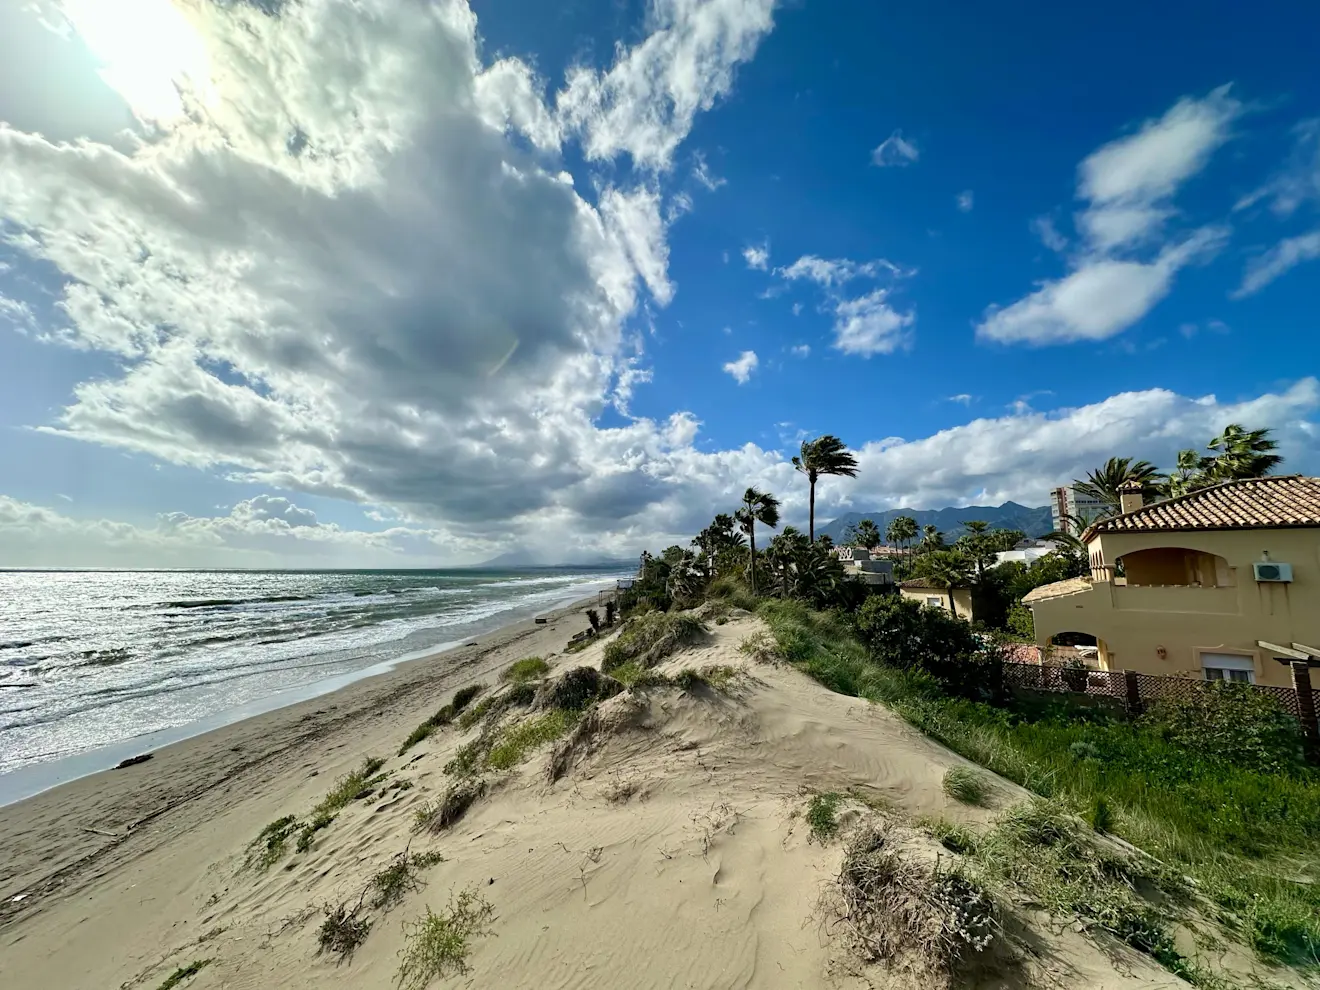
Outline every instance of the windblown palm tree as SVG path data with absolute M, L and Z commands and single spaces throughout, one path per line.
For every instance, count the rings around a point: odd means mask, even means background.
M 853 528 L 852 542 L 856 545 L 869 550 L 881 545 L 882 537 L 877 525 L 870 519 L 864 519 Z
M 909 545 L 919 532 L 916 520 L 908 516 L 899 516 L 892 520 L 887 530 L 887 538 L 893 545 Z
M 953 592 L 957 589 L 966 587 L 970 583 L 972 576 L 971 562 L 962 554 L 956 551 L 937 551 L 919 558 L 921 573 L 934 587 L 945 590 L 949 597 L 950 612 L 953 616 L 957 615 Z
M 752 593 L 756 595 L 756 560 L 755 525 L 758 521 L 773 529 L 779 525 L 779 501 L 771 494 L 763 492 L 754 487 L 750 487 L 745 491 L 742 501 L 742 507 L 737 510 L 735 517 L 742 531 L 747 534 L 749 542 L 749 577 Z
M 1112 457 L 1101 468 L 1089 472 L 1086 481 L 1074 481 L 1074 487 L 1077 492 L 1087 495 L 1103 503 L 1109 514 L 1116 515 L 1120 512 L 1121 504 L 1119 489 L 1126 483 L 1134 480 L 1142 484 L 1150 496 L 1155 493 L 1159 470 L 1149 461 Z
M 775 577 L 781 597 L 794 597 L 798 592 L 800 571 L 808 556 L 810 545 L 804 535 L 793 527 L 787 525 L 782 532 L 771 540 L 765 554 L 771 570 Z
M 857 473 L 857 463 L 855 458 L 840 439 L 832 435 L 824 435 L 813 440 L 802 442 L 800 455 L 792 458 L 793 466 L 809 478 L 809 541 L 814 543 L 814 521 L 815 487 L 820 475 L 830 475 L 855 477 Z
M 1228 424 L 1222 433 L 1210 442 L 1209 449 L 1215 452 L 1212 456 L 1213 465 L 1210 472 L 1215 481 L 1263 477 L 1283 461 L 1283 457 L 1273 452 L 1278 448 L 1277 442 L 1269 438 L 1270 429 L 1262 429 L 1247 431 L 1239 424 Z
M 923 552 L 928 552 L 943 549 L 945 545 L 942 533 L 936 525 L 930 524 L 923 527 L 920 548 Z

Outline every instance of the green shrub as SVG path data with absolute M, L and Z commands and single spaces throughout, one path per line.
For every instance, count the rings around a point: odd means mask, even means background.
M 947 795 L 965 804 L 978 805 L 984 804 L 989 793 L 988 782 L 983 774 L 966 767 L 958 766 L 948 769 L 943 778 L 943 789 Z
M 918 668 L 934 676 L 948 691 L 962 696 L 987 699 L 999 696 L 1000 656 L 984 637 L 978 636 L 967 622 L 949 615 L 940 609 L 928 608 L 911 599 L 893 595 L 874 595 L 867 599 L 857 613 L 856 626 L 859 634 L 876 662 L 902 669 Z
M 1035 638 L 1033 613 L 1030 608 L 1018 602 L 1008 608 L 1006 619 L 1007 630 L 1015 637 L 1026 642 L 1034 642 Z
M 405 927 L 404 946 L 397 981 L 404 990 L 424 990 L 434 981 L 450 975 L 464 975 L 469 971 L 468 962 L 473 938 L 489 934 L 494 912 L 493 906 L 472 889 L 465 889 L 451 900 L 446 910 L 437 915 L 428 907 L 424 918 Z
M 706 631 L 701 621 L 688 613 L 676 612 L 653 612 L 631 619 L 616 637 L 606 645 L 601 668 L 606 674 L 631 661 L 635 661 L 643 668 L 653 667 L 674 653 L 682 646 L 696 639 Z
M 315 814 L 309 823 L 303 825 L 299 831 L 296 847 L 297 852 L 306 853 L 311 849 L 316 833 L 328 827 L 335 819 L 335 815 L 327 811 L 322 811 Z
M 1197 682 L 1188 685 L 1188 689 L 1154 703 L 1141 721 L 1171 741 L 1245 768 L 1265 773 L 1288 773 L 1305 769 L 1303 740 L 1298 721 L 1281 708 L 1275 699 L 1249 685 L 1230 682 Z
M 249 846 L 248 850 L 247 863 L 261 870 L 267 869 L 284 856 L 286 849 L 286 840 L 298 828 L 297 816 L 287 815 L 267 824 Z
M 545 743 L 557 739 L 570 729 L 576 720 L 576 713 L 562 709 L 552 709 L 544 714 L 524 721 L 504 731 L 497 742 L 492 746 L 486 759 L 487 766 L 495 770 L 508 770 L 521 763 L 529 751 Z
M 449 703 L 444 706 L 415 729 L 400 747 L 398 755 L 402 756 L 413 746 L 423 741 L 439 729 L 450 724 L 484 688 L 483 684 L 468 685 L 456 691 Z
M 367 757 L 359 768 L 337 779 L 332 789 L 313 810 L 313 818 L 339 811 L 353 801 L 368 795 L 377 781 L 375 776 L 384 763 L 382 759 Z
M 545 660 L 539 657 L 529 657 L 515 662 L 505 669 L 501 675 L 502 681 L 520 684 L 542 679 L 549 671 L 550 666 Z
M 843 796 L 835 791 L 813 796 L 806 813 L 806 819 L 810 828 L 810 838 L 823 845 L 837 834 L 839 827 L 836 815 Z

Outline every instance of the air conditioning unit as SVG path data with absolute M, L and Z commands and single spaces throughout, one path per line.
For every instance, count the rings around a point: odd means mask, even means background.
M 1255 562 L 1253 566 L 1255 581 L 1260 582 L 1272 582 L 1286 583 L 1292 581 L 1292 569 L 1289 563 L 1263 562 Z

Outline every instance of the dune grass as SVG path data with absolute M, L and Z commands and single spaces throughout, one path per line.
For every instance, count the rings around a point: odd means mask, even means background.
M 942 783 L 943 789 L 947 795 L 963 803 L 973 805 L 984 805 L 989 793 L 989 783 L 985 775 L 969 768 L 960 766 L 951 768 L 945 773 Z
M 512 769 L 524 760 L 528 752 L 543 744 L 557 739 L 566 733 L 577 720 L 578 713 L 562 709 L 551 709 L 543 714 L 526 720 L 505 730 L 491 748 L 485 762 L 490 769 L 499 771 Z
M 705 626 L 697 617 L 684 612 L 650 612 L 629 620 L 617 636 L 606 645 L 601 668 L 606 674 L 632 661 L 644 669 L 653 667 L 671 655 L 684 645 L 695 640 L 705 632 Z
M 844 796 L 835 792 L 814 795 L 808 807 L 805 817 L 810 829 L 810 839 L 824 845 L 838 833 L 837 809 Z
M 1225 763 L 1208 753 L 1177 746 L 1156 731 L 1092 709 L 1077 709 L 1061 703 L 1009 709 L 948 697 L 928 675 L 876 665 L 841 617 L 812 611 L 795 602 L 767 601 L 759 606 L 782 656 L 833 690 L 884 703 L 916 727 L 967 758 L 1083 816 L 1093 819 L 1102 801 L 1101 826 L 1193 878 L 1218 909 L 1220 921 L 1237 932 L 1265 958 L 1320 969 L 1320 774 L 1311 769 L 1289 774 L 1262 773 Z
M 501 673 L 501 680 L 508 683 L 525 683 L 542 679 L 549 672 L 550 666 L 542 657 L 527 657 L 513 663 Z
M 178 968 L 160 984 L 158 990 L 171 990 L 198 973 L 214 961 L 208 957 L 207 959 L 197 960 L 185 966 Z
M 398 755 L 402 756 L 411 748 L 426 739 L 439 729 L 449 725 L 466 709 L 469 704 L 484 688 L 483 684 L 468 685 L 456 691 L 451 700 L 434 714 L 415 728 L 398 750 Z
M 494 914 L 494 907 L 473 889 L 465 889 L 452 898 L 445 910 L 437 914 L 428 907 L 424 917 L 405 926 L 405 940 L 397 982 L 405 990 L 423 990 L 436 980 L 451 975 L 465 975 L 469 970 L 468 962 L 472 939 L 489 934 Z
M 368 795 L 379 779 L 376 774 L 384 764 L 384 760 L 368 756 L 357 769 L 337 779 L 332 789 L 312 811 L 313 821 L 325 815 L 331 815 L 341 810 L 353 801 Z

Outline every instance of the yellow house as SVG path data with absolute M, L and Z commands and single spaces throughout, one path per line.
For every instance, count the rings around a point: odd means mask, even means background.
M 973 609 L 970 589 L 959 589 L 947 590 L 937 587 L 923 577 L 899 583 L 899 591 L 902 596 L 929 606 L 951 611 L 955 616 L 969 621 L 973 621 Z
M 1095 638 L 1100 668 L 1164 675 L 1184 675 L 1290 687 L 1292 660 L 1309 662 L 1313 687 L 1320 685 L 1320 478 L 1285 476 L 1227 482 L 1184 496 L 1143 506 L 1140 485 L 1131 484 L 1121 492 L 1122 514 L 1092 525 L 1082 536 L 1090 555 L 1090 576 L 1038 587 L 1023 599 L 1033 612 L 1037 642 L 1044 649 L 1058 642 L 1077 641 L 1079 635 Z

